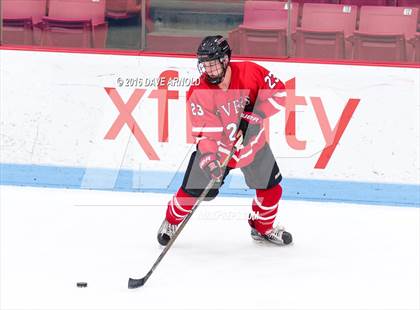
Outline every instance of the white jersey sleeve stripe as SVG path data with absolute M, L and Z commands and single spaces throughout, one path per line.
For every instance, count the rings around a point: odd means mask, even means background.
M 277 93 L 273 94 L 273 97 L 277 97 L 279 98 L 286 97 L 286 93 L 285 91 L 281 91 L 279 92 L 275 92 Z
M 223 127 L 192 127 L 192 132 L 223 132 Z
M 218 151 L 225 154 L 229 155 L 230 153 L 230 151 L 226 149 L 221 146 L 219 146 Z M 235 155 L 232 156 L 232 157 L 235 161 L 239 161 L 239 158 Z

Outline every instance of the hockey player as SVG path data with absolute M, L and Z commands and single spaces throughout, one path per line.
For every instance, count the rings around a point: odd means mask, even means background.
M 231 50 L 227 42 L 221 35 L 205 37 L 197 50 L 198 68 L 201 75 L 198 85 L 191 86 L 187 95 L 187 103 L 190 108 L 190 117 L 192 125 L 192 132 L 197 142 L 197 150 L 192 154 L 181 186 L 168 203 L 165 219 L 158 232 L 158 240 L 161 245 L 166 245 L 177 230 L 178 226 L 188 214 L 212 178 L 216 180 L 216 185 L 207 193 L 206 200 L 210 200 L 217 196 L 220 187 L 231 169 L 240 168 L 244 175 L 247 186 L 257 191 L 252 203 L 252 211 L 248 220 L 251 228 L 251 236 L 254 240 L 282 245 L 292 243 L 292 235 L 281 227 L 273 225 L 282 193 L 280 182 L 282 178 L 277 164 L 270 148 L 265 139 L 263 121 L 283 108 L 286 94 L 284 84 L 266 69 L 252 62 L 230 62 Z M 221 165 L 235 145 L 239 146 L 225 169 Z

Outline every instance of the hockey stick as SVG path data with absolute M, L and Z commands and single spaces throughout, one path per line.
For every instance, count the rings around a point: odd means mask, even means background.
M 190 213 L 186 216 L 184 220 L 179 226 L 177 230 L 173 236 L 163 250 L 151 268 L 145 276 L 141 279 L 137 279 L 129 278 L 128 284 L 128 288 L 131 289 L 137 288 L 143 286 L 152 274 L 163 258 L 169 250 L 195 211 L 207 195 L 208 193 L 213 187 L 218 180 L 212 179 L 198 198 L 195 204 Z M 221 165 L 222 169 L 226 168 L 228 163 L 232 157 L 236 150 L 237 143 L 232 149 L 228 156 L 225 160 Z

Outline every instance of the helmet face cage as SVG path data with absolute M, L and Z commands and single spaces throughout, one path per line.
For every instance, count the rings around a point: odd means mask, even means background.
M 204 74 L 204 76 L 209 83 L 213 84 L 217 84 L 221 83 L 226 73 L 227 68 L 229 63 L 231 54 L 231 50 L 226 40 L 221 36 L 210 36 L 205 38 L 204 38 L 199 47 L 197 52 L 198 60 L 198 64 L 197 64 L 200 74 Z
M 198 60 L 198 69 L 200 73 L 200 74 L 204 74 L 207 81 L 208 81 L 212 84 L 217 84 L 221 83 L 226 73 L 227 67 L 228 67 L 229 59 L 227 55 L 226 56 L 222 58 L 218 58 L 210 60 Z

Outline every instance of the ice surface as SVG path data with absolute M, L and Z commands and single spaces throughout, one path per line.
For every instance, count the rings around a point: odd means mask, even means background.
M 218 198 L 201 206 L 145 286 L 136 290 L 127 290 L 128 277 L 143 277 L 160 253 L 156 238 L 156 232 L 162 221 L 169 195 L 155 194 L 33 188 L 2 186 L 0 190 L 1 200 L 1 234 L 0 305 L 2 309 L 292 309 L 419 309 L 419 285 L 420 208 L 390 207 L 295 201 L 282 201 L 277 219 L 294 235 L 294 245 L 286 247 L 261 246 L 251 240 L 246 219 L 250 206 L 250 198 Z M 78 281 L 88 282 L 88 288 L 76 288 Z

